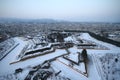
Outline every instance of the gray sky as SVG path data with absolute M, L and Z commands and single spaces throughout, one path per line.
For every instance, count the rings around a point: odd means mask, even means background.
M 0 0 L 0 17 L 7 18 L 13 18 L 36 19 L 46 18 L 57 19 L 73 21 L 94 21 L 99 22 L 97 21 L 104 22 L 104 21 L 111 22 L 120 22 L 120 0 Z

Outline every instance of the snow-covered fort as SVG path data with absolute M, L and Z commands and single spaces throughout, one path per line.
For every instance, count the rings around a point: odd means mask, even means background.
M 113 43 L 114 44 L 108 43 L 111 41 L 105 42 L 105 40 L 104 40 L 96 38 L 89 33 L 85 32 L 64 32 L 66 31 L 58 32 L 54 31 L 52 32 L 47 34 L 43 34 L 33 37 L 28 36 L 23 38 L 24 37 L 17 37 L 11 38 L 5 41 L 0 43 L 0 80 L 119 80 L 120 78 L 120 51 L 120 47 L 118 43 L 118 45 Z

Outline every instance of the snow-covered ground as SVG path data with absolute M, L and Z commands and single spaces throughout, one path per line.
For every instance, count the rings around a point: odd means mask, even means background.
M 16 43 L 12 38 L 10 39 L 9 39 L 1 43 L 0 44 L 0 54 L 1 52 L 0 56 L 0 60 L 2 60 L 9 52 L 10 54 L 10 50 L 11 52 L 15 47 L 19 45 L 20 44 Z
M 84 39 L 89 40 L 102 45 L 107 47 L 108 48 L 110 49 L 108 50 L 98 50 L 92 51 L 95 49 L 91 50 L 89 50 L 94 52 L 97 53 L 119 53 L 120 51 L 120 47 L 118 47 L 114 45 L 107 43 L 106 43 L 102 41 L 97 40 L 89 35 L 88 33 L 82 33 L 80 37 L 82 39 Z
M 61 71 L 60 75 L 59 73 L 59 78 L 60 76 L 65 77 L 61 79 L 64 80 L 68 78 L 71 80 L 119 80 L 120 77 L 117 75 L 120 75 L 120 67 L 119 69 L 120 63 L 120 59 L 118 54 L 120 53 L 120 48 L 114 45 L 100 41 L 99 41 L 92 37 L 87 33 L 80 33 L 80 36 L 77 37 L 83 40 L 90 41 L 98 45 L 102 45 L 99 47 L 105 47 L 108 49 L 86 49 L 87 51 L 88 56 L 87 71 L 88 76 L 85 76 L 84 72 L 86 71 L 85 68 L 85 64 L 82 62 L 78 64 L 80 65 L 72 64 L 71 66 L 71 62 L 63 58 L 63 54 L 65 56 L 70 52 L 68 57 L 72 60 L 78 62 L 78 59 L 76 59 L 78 55 L 78 52 L 81 53 L 83 49 L 79 49 L 75 44 L 73 47 L 69 48 L 67 52 L 66 49 L 56 49 L 55 51 L 48 54 L 29 59 L 12 64 L 9 63 L 11 63 L 17 60 L 18 60 L 18 55 L 20 55 L 26 46 L 28 46 L 30 50 L 31 49 L 29 45 L 31 43 L 30 39 L 29 41 L 19 37 L 14 38 L 15 43 L 20 45 L 15 47 L 12 51 L 9 52 L 7 56 L 3 58 L 0 62 L 0 80 L 18 80 L 16 79 L 24 80 L 25 78 L 28 74 L 32 67 L 42 64 L 44 61 L 54 59 L 55 57 L 55 60 L 54 60 L 50 63 L 55 72 L 57 72 Z M 77 44 L 78 43 L 76 36 L 74 36 L 72 35 L 65 39 L 67 41 L 69 41 L 69 39 Z M 19 69 L 17 68 L 22 68 L 23 70 L 22 72 L 18 74 L 14 74 L 16 69 Z M 54 79 L 50 79 L 48 80 L 52 80 Z M 34 45 L 33 42 L 32 45 Z M 108 53 L 108 55 L 105 54 Z M 114 63 L 116 65 L 113 65 Z M 109 68 L 109 70 L 108 70 L 108 66 Z M 110 70 L 112 71 L 109 72 L 109 71 Z M 113 55 L 112 57 L 110 56 Z M 117 56 L 117 61 L 116 59 Z M 39 48 L 38 46 L 37 48 Z M 0 54 L 2 54 L 1 52 Z M 104 62 L 105 60 L 105 64 Z M 109 61 L 109 65 L 108 64 Z M 59 80 L 58 78 L 57 80 Z M 41 49 L 41 46 L 40 47 Z M 115 62 L 116 61 L 118 62 Z M 112 67 L 113 66 L 113 69 Z M 103 71 L 105 72 L 102 72 Z M 115 75 L 112 75 L 113 74 Z
M 65 58 L 75 62 L 78 63 L 79 62 L 78 58 L 78 54 L 80 53 L 72 53 L 68 55 L 63 56 L 65 57 Z
M 114 54 L 113 52 L 112 54 L 106 53 L 107 54 L 99 55 L 93 54 L 93 59 L 96 66 L 99 72 L 99 76 L 100 74 L 102 76 L 102 80 L 119 80 L 120 78 L 120 53 Z
M 41 56 L 31 59 L 21 62 L 14 64 L 9 64 L 12 62 L 16 61 L 16 59 L 23 49 L 28 43 L 28 42 L 21 40 L 23 39 L 18 38 L 14 38 L 14 40 L 18 43 L 20 44 L 13 50 L 1 61 L 0 62 L 0 76 L 4 75 L 8 76 L 10 73 L 10 75 L 14 73 L 15 71 L 15 69 L 21 68 L 25 68 L 31 66 L 31 67 L 36 65 L 40 64 L 46 60 L 48 60 L 61 55 L 66 54 L 67 54 L 66 50 L 62 50 L 58 49 L 54 52 L 50 54 L 43 56 Z
M 99 76 L 96 68 L 94 64 L 93 66 L 93 62 L 91 56 L 89 56 L 89 61 L 87 69 L 88 67 L 88 77 L 85 76 L 74 68 L 68 66 L 61 62 L 62 61 L 57 60 L 52 63 L 52 67 L 56 70 L 56 72 L 60 70 L 63 71 L 59 74 L 62 75 L 63 75 L 71 79 L 72 80 L 101 80 L 101 77 Z M 84 64 L 80 63 L 79 67 L 82 67 L 83 65 Z M 80 71 L 84 70 L 84 68 L 80 68 L 83 69 Z M 76 67 L 75 65 L 74 67 Z

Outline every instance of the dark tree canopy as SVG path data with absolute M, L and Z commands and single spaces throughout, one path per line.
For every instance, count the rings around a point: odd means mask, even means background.
M 86 49 L 84 49 L 82 51 L 82 55 L 85 62 L 87 59 L 87 53 Z

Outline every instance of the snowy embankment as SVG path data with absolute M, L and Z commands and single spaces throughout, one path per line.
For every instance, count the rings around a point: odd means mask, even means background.
M 12 39 L 9 39 L 1 43 L 0 44 L 0 50 L 1 48 L 0 53 L 0 60 L 2 60 L 6 55 L 10 53 L 10 51 L 12 51 L 15 47 L 19 45 L 19 44 L 14 41 L 14 39 L 10 38 Z
M 55 71 L 56 72 L 61 71 L 61 73 L 59 75 L 67 77 L 71 80 L 101 80 L 101 77 L 99 76 L 96 68 L 95 65 L 93 65 L 92 57 L 90 55 L 89 58 L 89 63 L 87 64 L 88 68 L 87 66 L 88 70 L 88 77 L 85 76 L 83 72 L 84 72 L 85 68 L 84 70 L 85 66 L 84 68 L 84 63 L 80 63 L 79 65 L 75 65 L 75 64 L 72 66 L 68 65 L 71 64 L 69 61 L 62 58 L 59 58 L 51 63 L 51 68 L 52 66 Z
M 119 53 L 120 52 L 120 47 L 117 47 L 118 46 L 112 45 L 113 44 L 106 43 L 102 41 L 100 41 L 92 37 L 88 33 L 83 33 L 80 36 L 81 39 L 91 40 L 90 41 L 103 45 L 103 46 L 105 46 L 110 49 L 109 50 L 95 50 L 95 51 L 93 50 L 93 52 L 92 53 L 94 53 L 95 52 L 95 53 L 103 53 L 104 54 L 104 53 Z M 92 50 L 89 50 L 92 51 Z M 96 51 L 96 52 L 95 51 Z
M 119 69 L 120 63 L 120 54 L 119 56 L 120 51 L 120 47 L 118 47 L 114 45 L 108 43 L 102 42 L 104 41 L 99 41 L 92 37 L 87 33 L 83 33 L 85 34 L 81 34 L 81 37 L 84 39 L 90 40 L 96 42 L 94 43 L 98 43 L 102 45 L 107 47 L 108 48 L 110 49 L 106 50 L 87 50 L 89 54 L 90 52 L 91 58 L 92 56 L 93 64 L 94 64 L 97 71 L 97 72 L 101 78 L 101 80 L 119 80 L 120 78 L 119 76 L 120 72 L 120 67 Z
M 10 74 L 15 72 L 15 69 L 21 68 L 25 68 L 29 66 L 34 67 L 36 65 L 38 65 L 42 63 L 46 60 L 48 60 L 61 55 L 67 54 L 66 50 L 56 49 L 56 51 L 52 53 L 47 55 L 41 56 L 31 59 L 25 61 L 10 65 L 11 62 L 14 62 L 23 49 L 28 43 L 27 41 L 24 41 L 19 38 L 14 38 L 14 40 L 18 43 L 20 44 L 13 50 L 1 61 L 0 62 L 0 68 L 1 66 L 0 71 L 0 76 L 3 75 L 5 75 Z
M 10 72 L 15 69 L 15 68 L 9 65 L 9 63 L 15 60 L 16 60 L 16 58 L 18 55 L 22 50 L 26 44 L 25 42 L 20 39 L 21 38 L 16 37 L 15 39 L 14 37 L 15 44 L 20 44 L 14 48 L 15 49 L 10 52 L 9 53 L 9 54 L 0 61 L 0 68 L 1 66 L 0 70 L 0 74 L 12 73 Z

